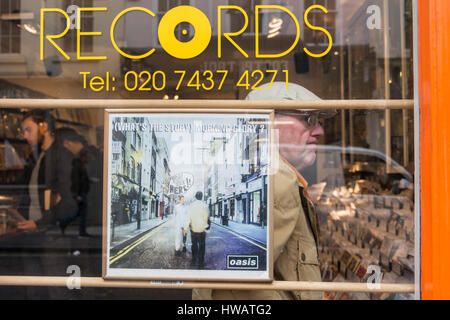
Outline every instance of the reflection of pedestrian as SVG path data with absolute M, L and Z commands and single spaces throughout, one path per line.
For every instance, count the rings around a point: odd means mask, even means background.
M 306 191 L 307 183 L 299 172 L 315 164 L 317 154 L 317 147 L 320 137 L 324 135 L 324 130 L 321 124 L 321 120 L 333 116 L 336 112 L 317 110 L 280 110 L 275 113 L 274 129 L 278 131 L 279 153 L 279 164 L 277 172 L 273 176 L 273 217 L 272 221 L 274 226 L 272 250 L 273 268 L 277 280 L 292 281 L 305 281 L 320 282 L 322 278 L 319 266 L 318 254 L 319 228 L 315 208 Z M 264 290 L 215 290 L 193 289 L 193 299 L 216 299 L 225 300 L 236 299 L 243 300 L 294 299 L 298 300 L 323 299 L 323 292 Z M 254 90 L 247 96 L 247 100 L 320 100 L 313 93 L 298 85 L 290 83 L 288 90 L 284 82 L 277 82 L 260 86 L 265 90 Z
M 208 209 L 206 205 L 201 201 L 204 195 L 200 191 L 196 193 L 194 202 L 190 205 L 189 210 L 189 220 L 188 220 L 191 231 L 192 253 L 192 266 L 203 270 L 204 264 L 206 231 L 209 227 L 208 216 Z
M 84 137 L 80 135 L 74 130 L 70 128 L 62 128 L 57 130 L 57 138 L 64 147 L 74 155 L 72 162 L 71 179 L 71 192 L 78 205 L 77 211 L 76 209 L 64 219 L 60 220 L 60 227 L 63 234 L 67 226 L 78 216 L 79 218 L 79 237 L 87 237 L 89 236 L 86 231 L 86 218 L 88 209 L 87 204 L 87 196 L 90 189 L 90 181 L 87 166 L 89 162 L 93 160 L 93 156 L 89 150 L 87 142 Z
M 187 229 L 186 225 L 188 225 L 188 218 L 189 218 L 186 207 L 184 204 L 184 198 L 182 195 L 179 200 L 179 204 L 174 207 L 174 211 L 175 245 L 175 255 L 179 255 L 181 250 L 186 253 L 186 243 Z
M 44 275 L 65 276 L 65 268 L 60 268 L 71 264 L 66 256 L 56 254 L 54 249 L 63 245 L 56 236 L 43 232 L 56 225 L 57 221 L 76 208 L 76 204 L 70 193 L 70 166 L 72 159 L 72 155 L 55 141 L 55 120 L 48 110 L 42 110 L 34 109 L 24 115 L 22 126 L 23 137 L 29 145 L 32 152 L 29 157 L 23 172 L 22 183 L 28 186 L 27 192 L 20 198 L 19 211 L 27 220 L 17 223 L 17 229 L 24 231 L 39 231 L 27 235 L 27 242 L 32 243 L 39 253 L 35 255 L 24 255 L 22 261 L 25 274 L 30 275 L 37 274 Z M 73 298 L 67 289 L 54 287 L 48 287 L 48 297 L 42 296 L 43 291 L 30 287 L 25 290 L 30 298 L 48 298 L 53 299 L 62 298 L 66 299 Z
M 69 212 L 76 208 L 76 204 L 70 196 L 70 164 L 72 160 L 72 155 L 55 141 L 55 130 L 54 126 L 55 120 L 48 111 L 36 109 L 25 114 L 22 126 L 24 136 L 33 151 L 28 159 L 24 172 L 23 183 L 28 184 L 28 192 L 21 200 L 20 208 L 27 208 L 22 213 L 28 220 L 18 223 L 18 229 L 27 231 L 39 228 L 47 228 L 53 225 L 59 219 Z

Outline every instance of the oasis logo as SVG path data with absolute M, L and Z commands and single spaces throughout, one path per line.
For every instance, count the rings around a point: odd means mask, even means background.
M 258 269 L 258 256 L 250 255 L 227 255 L 227 269 L 251 270 Z
M 185 5 L 172 8 L 160 19 L 158 27 L 158 40 L 165 52 L 178 59 L 190 59 L 196 57 L 206 50 L 212 38 L 212 26 L 207 16 L 197 8 Z M 298 44 L 301 32 L 299 20 L 288 8 L 277 5 L 255 5 L 254 10 L 254 46 L 255 58 L 278 58 L 289 54 Z M 99 12 L 99 15 L 109 9 L 105 7 L 77 7 L 75 20 L 69 16 L 67 12 L 58 8 L 41 8 L 40 15 L 41 32 L 40 37 L 40 59 L 44 61 L 46 41 L 59 51 L 68 61 L 72 58 L 54 41 L 65 36 L 70 29 L 74 29 L 74 21 L 77 34 L 77 60 L 106 60 L 108 56 L 81 56 L 80 43 L 80 38 L 90 36 L 103 36 L 102 32 L 95 31 L 87 32 L 81 28 L 83 16 L 88 12 Z M 294 24 L 296 33 L 290 47 L 283 52 L 267 54 L 262 53 L 260 49 L 260 15 L 265 12 L 277 12 L 287 14 Z M 248 30 L 249 20 L 248 14 L 243 8 L 233 5 L 222 5 L 217 7 L 217 57 L 222 58 L 222 42 L 224 37 L 244 58 L 249 58 L 249 54 L 233 40 Z M 137 60 L 148 57 L 156 51 L 154 47 L 147 52 L 139 55 L 130 55 L 118 47 L 115 37 L 115 30 L 118 20 L 131 12 L 135 11 L 145 12 L 151 19 L 156 17 L 155 13 L 145 7 L 130 7 L 118 13 L 112 21 L 109 30 L 110 41 L 115 50 L 124 57 Z M 312 30 L 323 32 L 328 39 L 328 47 L 323 51 L 315 54 L 306 48 L 302 49 L 311 57 L 319 58 L 328 54 L 332 48 L 333 42 L 330 32 L 322 27 L 314 26 L 310 23 L 310 12 L 316 9 L 315 14 L 328 14 L 327 8 L 320 5 L 313 5 L 305 10 L 303 20 L 306 26 Z M 65 30 L 61 33 L 52 35 L 46 33 L 45 20 L 50 15 L 62 15 L 67 23 Z M 238 32 L 223 32 L 222 20 L 225 14 L 241 15 L 245 21 L 242 27 Z M 188 23 L 195 31 L 194 36 L 188 41 L 184 42 L 177 39 L 174 31 L 181 23 Z M 182 33 L 187 34 L 187 29 L 183 29 Z

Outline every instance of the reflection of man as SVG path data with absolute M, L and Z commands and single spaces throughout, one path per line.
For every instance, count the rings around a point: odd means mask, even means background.
M 30 208 L 24 214 L 29 220 L 18 223 L 18 229 L 25 230 L 32 230 L 38 227 L 47 227 L 56 223 L 56 220 L 62 217 L 76 208 L 76 204 L 70 196 L 70 165 L 72 157 L 69 152 L 55 142 L 54 131 L 54 120 L 48 111 L 42 110 L 33 110 L 25 115 L 22 125 L 23 135 L 32 149 L 32 153 L 27 161 L 27 165 L 24 172 L 24 179 L 29 185 L 27 197 L 22 199 L 21 208 L 25 207 Z
M 182 252 L 186 252 L 186 245 L 187 229 L 185 232 L 185 228 L 188 223 L 188 217 L 186 206 L 184 204 L 184 196 L 180 196 L 179 202 L 174 208 L 174 215 L 175 249 L 175 255 L 180 255 L 182 249 Z
M 278 170 L 273 177 L 274 181 L 273 219 L 274 227 L 274 236 L 273 255 L 275 279 L 289 281 L 321 281 L 317 249 L 318 241 L 318 231 L 316 214 L 313 204 L 307 197 L 305 190 L 307 183 L 299 172 L 314 163 L 316 159 L 316 147 L 319 139 L 324 133 L 318 118 L 329 115 L 315 110 L 290 110 L 276 112 L 274 129 L 278 130 L 280 160 Z M 323 294 L 319 292 L 275 291 L 256 290 L 258 291 L 193 290 L 193 299 L 322 299 Z M 285 83 L 273 83 L 269 90 L 267 83 L 262 89 L 250 92 L 246 99 L 250 100 L 318 100 L 319 98 L 301 86 L 290 84 L 288 90 Z
M 28 183 L 28 191 L 21 200 L 20 206 L 21 212 L 28 220 L 17 224 L 18 230 L 30 231 L 34 230 L 45 231 L 56 225 L 57 221 L 76 209 L 76 204 L 70 193 L 70 175 L 72 155 L 55 141 L 55 121 L 48 110 L 32 110 L 24 115 L 22 126 L 23 137 L 28 143 L 33 151 L 27 160 L 27 164 L 24 170 L 24 183 Z M 37 232 L 32 234 L 29 240 L 39 247 L 39 255 L 24 255 L 24 274 L 30 275 L 65 276 L 66 268 L 70 263 L 69 258 L 64 255 L 57 254 L 54 249 L 65 244 L 58 243 L 58 238 L 48 233 Z M 48 299 L 69 299 L 74 297 L 72 292 L 66 288 L 49 287 L 43 291 L 32 288 L 27 288 L 28 296 L 42 298 L 42 294 L 48 293 Z
M 88 237 L 89 235 L 86 231 L 86 217 L 88 213 L 88 194 L 91 188 L 91 179 L 87 168 L 97 161 L 98 153 L 94 147 L 88 145 L 86 139 L 71 128 L 61 128 L 57 130 L 57 138 L 64 147 L 73 154 L 71 177 L 71 190 L 73 198 L 77 201 L 78 208 L 67 217 L 60 221 L 60 227 L 63 234 L 66 227 L 78 216 L 79 218 L 79 237 Z
M 202 201 L 203 195 L 200 191 L 195 194 L 195 198 L 194 202 L 190 205 L 189 210 L 189 223 L 191 232 L 192 252 L 192 266 L 203 270 L 204 264 L 206 231 L 209 227 L 208 218 L 208 209 L 206 205 Z

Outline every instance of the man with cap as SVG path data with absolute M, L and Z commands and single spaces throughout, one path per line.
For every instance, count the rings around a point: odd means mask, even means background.
M 273 176 L 274 182 L 273 218 L 274 228 L 273 258 L 274 264 L 274 279 L 281 281 L 306 281 L 321 282 L 321 277 L 318 256 L 318 227 L 315 209 L 306 192 L 307 182 L 299 172 L 315 163 L 318 140 L 325 133 L 319 120 L 335 113 L 309 109 L 309 110 L 285 110 L 276 111 L 274 129 L 278 131 L 279 151 L 279 167 Z M 205 290 L 193 289 L 193 299 L 237 299 L 241 300 L 264 299 L 291 299 L 302 300 L 323 298 L 323 292 L 259 290 Z M 263 89 L 254 90 L 247 95 L 246 100 L 297 100 L 310 101 L 321 100 L 316 95 L 301 86 L 289 83 L 287 88 L 285 82 L 275 82 L 261 86 Z

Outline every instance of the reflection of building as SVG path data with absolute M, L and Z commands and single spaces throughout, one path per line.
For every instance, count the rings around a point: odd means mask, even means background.
M 205 185 L 205 192 L 212 217 L 220 219 L 225 225 L 229 219 L 237 222 L 248 224 L 267 225 L 267 209 L 265 205 L 267 198 L 267 161 L 268 157 L 267 138 L 265 131 L 258 131 L 254 133 L 234 133 L 229 136 L 218 139 L 213 139 L 210 143 L 210 156 Z M 243 125 L 244 119 L 237 120 Z
M 0 9 L 2 25 L 0 32 L 1 43 L 0 76 L 6 76 L 11 83 L 36 90 L 49 97 L 69 97 L 75 95 L 83 81 L 78 72 L 96 72 L 92 70 L 101 62 L 102 69 L 109 71 L 110 75 L 116 77 L 120 74 L 119 65 L 120 58 L 111 45 L 109 37 L 105 36 L 109 34 L 109 28 L 116 13 L 121 11 L 127 4 L 123 1 L 108 2 L 108 11 L 94 12 L 86 11 L 82 13 L 81 28 L 82 32 L 101 32 L 103 36 L 80 36 L 80 57 L 99 56 L 107 56 L 105 60 L 83 60 L 77 58 L 77 31 L 75 23 L 75 6 L 82 7 L 93 7 L 93 1 L 81 0 L 56 0 L 44 6 L 50 8 L 58 8 L 68 13 L 70 21 L 70 29 L 64 37 L 56 42 L 71 60 L 67 60 L 51 43 L 45 40 L 44 51 L 44 60 L 40 61 L 40 11 L 43 3 L 39 1 L 20 1 L 4 0 Z M 60 12 L 46 12 L 45 17 L 45 34 L 50 35 L 60 33 L 68 23 Z M 117 41 L 121 43 L 124 36 L 123 26 L 118 25 L 115 31 Z M 99 94 L 90 90 L 84 90 L 83 94 L 86 99 L 91 93 L 93 97 L 98 98 Z M 109 98 L 116 93 L 109 92 Z
M 113 135 L 111 169 L 113 178 L 112 181 L 112 207 L 115 211 L 112 215 L 116 214 L 116 223 L 120 224 L 159 217 L 162 211 L 170 204 L 170 200 L 167 195 L 166 185 L 170 175 L 170 169 L 168 165 L 168 152 L 165 140 L 156 138 L 154 132 L 140 131 L 119 131 L 113 130 Z M 148 123 L 148 119 L 144 118 L 121 118 L 117 117 L 114 123 L 121 123 L 125 124 L 130 122 L 130 120 L 134 123 Z
M 397 1 L 364 1 L 364 5 L 358 5 L 352 10 L 353 14 L 343 26 L 342 37 L 342 47 L 336 47 L 335 55 L 341 59 L 340 65 L 341 73 L 341 98 L 356 99 L 411 99 L 413 84 L 413 65 L 406 62 L 412 60 L 412 33 L 407 31 L 412 10 L 411 2 Z M 413 127 L 412 119 L 409 115 L 410 110 L 391 110 L 375 111 L 343 110 L 341 118 L 348 119 L 348 125 L 343 126 L 339 117 L 334 118 L 335 125 L 328 124 L 328 127 L 333 127 L 339 130 L 327 130 L 325 143 L 331 143 L 338 135 L 342 136 L 341 143 L 343 147 L 350 145 L 374 149 L 384 153 L 406 167 L 413 163 L 414 145 L 412 137 Z M 384 19 L 379 18 L 379 26 L 368 27 L 368 17 L 376 17 L 367 13 L 368 7 L 373 7 L 381 13 L 385 11 L 388 16 Z M 351 154 L 346 161 L 350 163 L 355 162 Z
M 91 7 L 95 6 L 96 1 L 88 0 L 59 0 L 49 1 L 44 5 L 42 1 L 3 0 L 0 7 L 0 97 L 32 99 L 75 98 L 80 99 L 119 98 L 118 92 L 106 91 L 97 92 L 83 88 L 83 79 L 79 72 L 89 72 L 104 76 L 108 71 L 110 76 L 118 78 L 120 74 L 120 56 L 114 49 L 108 36 L 111 23 L 116 13 L 124 9 L 126 5 L 125 1 L 115 1 L 107 3 L 108 11 L 102 12 L 82 12 L 81 28 L 83 32 L 101 32 L 103 36 L 82 36 L 80 40 L 80 56 L 84 57 L 95 56 L 107 56 L 106 60 L 87 60 L 77 59 L 77 30 L 75 26 L 74 5 L 81 7 Z M 90 144 L 101 147 L 103 140 L 103 111 L 95 108 L 75 109 L 56 108 L 53 113 L 57 121 L 56 127 L 70 126 L 85 137 Z M 67 13 L 70 19 L 70 28 L 63 38 L 56 40 L 57 45 L 66 53 L 70 60 L 66 59 L 55 46 L 45 39 L 43 49 L 45 59 L 40 60 L 40 12 L 43 7 L 50 8 L 58 8 Z M 45 35 L 59 35 L 68 24 L 61 12 L 46 12 L 45 17 Z M 115 31 L 116 37 L 119 44 L 124 41 L 124 26 L 119 24 Z

